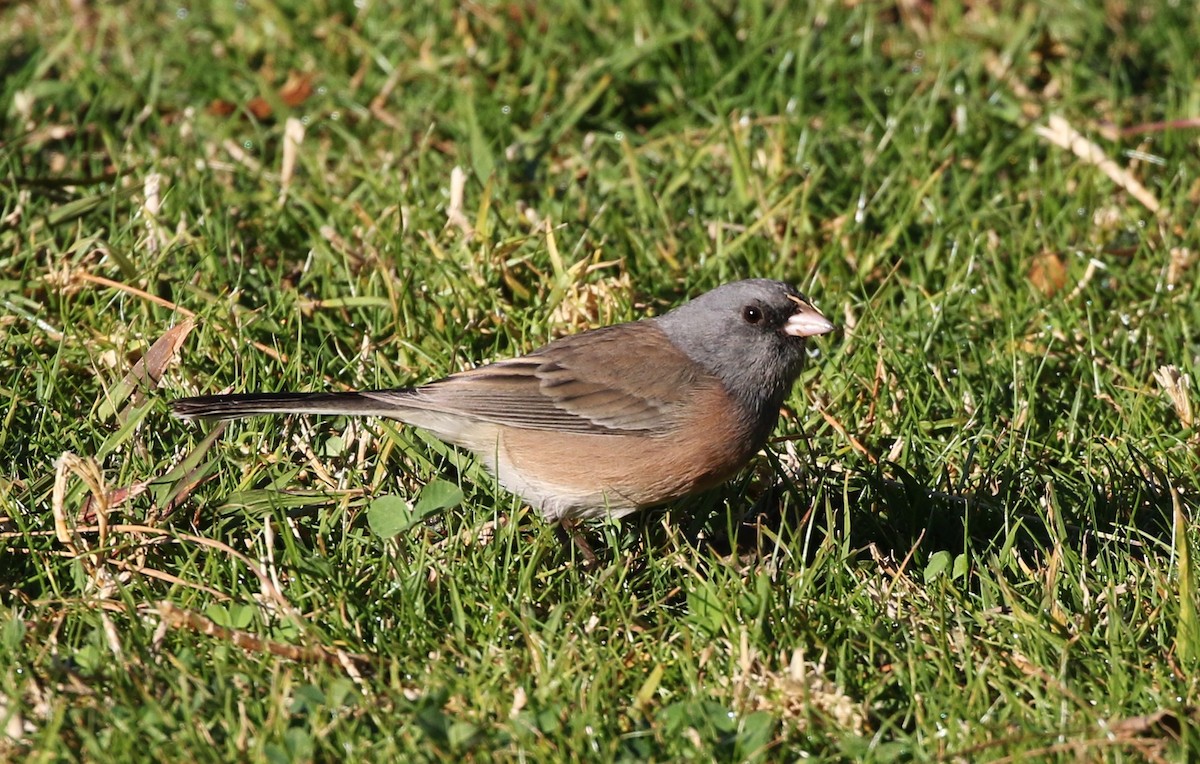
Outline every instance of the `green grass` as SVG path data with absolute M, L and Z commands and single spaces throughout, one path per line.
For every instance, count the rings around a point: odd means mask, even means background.
M 566 3 L 260 5 L 13 4 L 0 11 L 0 461 L 0 758 L 45 760 L 777 759 L 1191 759 L 1200 749 L 1192 724 L 1200 698 L 1195 558 L 1200 431 L 1173 408 L 1154 373 L 1168 363 L 1191 378 L 1191 408 L 1200 416 L 1200 163 L 1195 126 L 1106 137 L 1104 130 L 1200 117 L 1200 22 L 1188 4 L 1028 4 L 816 3 L 805 11 L 754 3 Z M 751 276 L 786 278 L 807 291 L 844 331 L 819 340 L 768 456 L 721 490 L 660 514 L 590 529 L 605 559 L 594 573 L 476 465 L 421 433 L 375 421 L 259 419 L 235 423 L 216 435 L 168 416 L 169 399 L 193 393 L 412 385 L 591 326 L 657 313 L 724 281 Z M 1160 201 L 1157 216 L 1088 162 L 1034 132 L 1059 114 Z M 305 127 L 286 190 L 281 176 L 288 119 Z M 194 314 L 174 359 L 150 347 Z M 447 221 L 453 168 L 467 173 L 460 217 Z M 158 383 L 120 384 L 143 358 Z M 286 93 L 289 72 L 311 78 L 311 94 Z M 101 498 L 113 502 L 105 534 L 94 531 Z M 147 209 L 150 178 L 160 178 L 156 212 Z

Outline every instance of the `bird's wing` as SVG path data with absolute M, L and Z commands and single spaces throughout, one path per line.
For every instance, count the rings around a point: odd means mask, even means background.
M 398 403 L 523 429 L 602 434 L 667 433 L 679 426 L 683 405 L 701 386 L 717 384 L 665 338 L 654 324 L 638 323 L 607 328 L 563 338 L 529 355 L 484 366 L 408 391 Z

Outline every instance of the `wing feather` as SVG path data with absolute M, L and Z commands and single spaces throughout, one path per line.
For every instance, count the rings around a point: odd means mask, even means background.
M 411 390 L 405 404 L 525 429 L 600 434 L 667 434 L 679 426 L 684 405 L 701 380 L 703 372 L 668 340 L 658 327 L 648 321 L 607 328 L 560 339 L 529 355 L 484 366 Z

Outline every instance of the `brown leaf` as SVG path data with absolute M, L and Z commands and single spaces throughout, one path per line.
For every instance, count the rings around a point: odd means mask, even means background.
M 1028 273 L 1029 280 L 1042 294 L 1048 297 L 1053 296 L 1065 286 L 1066 280 L 1066 267 L 1060 255 L 1054 252 L 1043 252 L 1034 257 Z
M 310 73 L 292 71 L 276 93 L 283 104 L 292 108 L 298 107 L 310 98 L 314 90 L 313 86 L 314 76 Z M 274 114 L 274 110 L 269 100 L 258 95 L 247 102 L 245 108 L 256 120 L 263 121 L 270 119 Z M 237 104 L 221 99 L 214 99 L 210 104 L 208 110 L 210 114 L 221 117 L 230 116 L 238 110 Z
M 292 71 L 279 91 L 279 97 L 286 105 L 293 108 L 301 105 L 310 97 L 313 91 L 313 74 L 307 73 Z
M 130 501 L 145 492 L 151 481 L 146 480 L 137 482 L 129 486 L 110 490 L 107 495 L 105 503 L 109 509 Z M 79 514 L 78 523 L 87 525 L 94 524 L 97 520 L 97 509 L 100 503 L 94 495 L 88 495 Z
M 266 120 L 272 116 L 273 112 L 272 108 L 267 100 L 262 97 L 255 97 L 247 103 L 246 108 L 257 120 L 262 121 Z
M 160 336 L 113 390 L 106 392 L 98 410 L 98 416 L 102 419 L 106 419 L 112 415 L 120 405 L 140 391 L 157 387 L 159 380 L 195 324 L 193 318 L 185 318 Z M 122 420 L 129 409 L 125 409 L 120 416 Z
M 225 117 L 232 115 L 236 111 L 237 107 L 235 103 L 221 99 L 214 99 L 210 104 L 207 111 L 214 116 Z
M 139 363 L 131 371 L 127 381 L 131 381 L 133 377 L 147 378 L 156 385 L 169 364 L 196 323 L 192 319 L 187 318 L 165 332 L 155 342 Z

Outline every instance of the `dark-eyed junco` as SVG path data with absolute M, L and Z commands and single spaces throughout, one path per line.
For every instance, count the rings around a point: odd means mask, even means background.
M 171 404 L 176 416 L 225 419 L 275 413 L 382 416 L 426 429 L 444 441 L 471 450 L 508 490 L 530 502 L 547 520 L 573 527 L 576 522 L 607 514 L 618 517 L 710 488 L 732 476 L 764 445 L 805 359 L 805 338 L 830 332 L 834 326 L 793 286 L 773 280 L 754 279 L 725 284 L 661 316 L 593 330 L 561 338 L 525 356 L 497 362 L 416 387 L 373 391 L 216 395 L 180 399 Z

